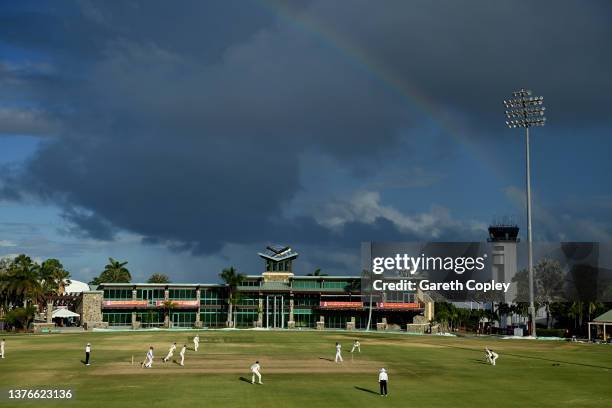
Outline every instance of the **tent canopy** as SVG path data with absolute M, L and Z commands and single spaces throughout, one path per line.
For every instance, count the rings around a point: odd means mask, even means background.
M 54 318 L 65 318 L 76 317 L 80 317 L 80 315 L 69 310 L 65 308 L 60 308 L 53 311 L 52 316 Z

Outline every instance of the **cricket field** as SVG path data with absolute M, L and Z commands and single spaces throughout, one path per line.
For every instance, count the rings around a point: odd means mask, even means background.
M 489 405 L 496 407 L 612 407 L 612 346 L 555 341 L 515 340 L 469 337 L 419 336 L 396 334 L 342 332 L 230 330 L 226 331 L 200 331 L 200 350 L 195 352 L 191 341 L 196 331 L 93 332 L 69 334 L 6 335 L 6 358 L 0 361 L 0 407 L 148 407 L 298 407 L 302 408 L 333 407 L 471 407 Z M 37 389 L 42 388 L 73 389 L 73 401 L 12 401 L 7 398 L 8 389 Z M 176 359 L 183 344 L 188 346 L 184 368 L 176 362 L 161 363 L 171 343 L 177 341 Z M 378 396 L 378 370 L 384 366 L 389 372 L 389 397 Z M 251 385 L 249 366 L 259 359 L 264 385 Z M 153 369 L 142 369 L 140 365 L 150 344 L 156 349 Z M 500 354 L 496 367 L 486 364 L 483 357 L 485 345 Z M 335 342 L 342 343 L 344 363 L 334 364 Z M 92 366 L 83 365 L 85 344 L 92 343 Z M 351 342 L 357 338 L 361 341 L 361 353 L 350 354 Z

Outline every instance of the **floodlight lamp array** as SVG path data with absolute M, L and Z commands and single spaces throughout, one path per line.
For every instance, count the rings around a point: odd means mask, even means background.
M 516 91 L 512 94 L 514 98 L 509 100 L 505 100 L 504 104 L 506 108 L 505 114 L 507 118 L 506 124 L 510 128 L 526 128 L 536 126 L 544 126 L 546 119 L 544 116 L 545 107 L 543 105 L 543 96 L 533 96 L 530 90 L 521 89 L 520 91 Z

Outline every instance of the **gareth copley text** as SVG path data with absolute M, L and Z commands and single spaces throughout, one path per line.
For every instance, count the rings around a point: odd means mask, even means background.
M 509 290 L 511 283 L 498 282 L 494 280 L 482 282 L 474 280 L 468 280 L 465 282 L 456 281 L 444 282 L 433 282 L 429 280 L 409 281 L 411 280 L 403 279 L 399 281 L 387 282 L 380 280 L 373 280 L 372 285 L 373 289 L 377 291 L 416 291 L 417 287 L 423 291 L 478 291 L 482 292 L 497 291 L 507 292 Z

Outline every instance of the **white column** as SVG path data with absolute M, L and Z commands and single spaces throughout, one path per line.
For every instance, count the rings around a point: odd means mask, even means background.
M 591 341 L 591 324 L 589 321 L 588 326 L 588 340 Z

